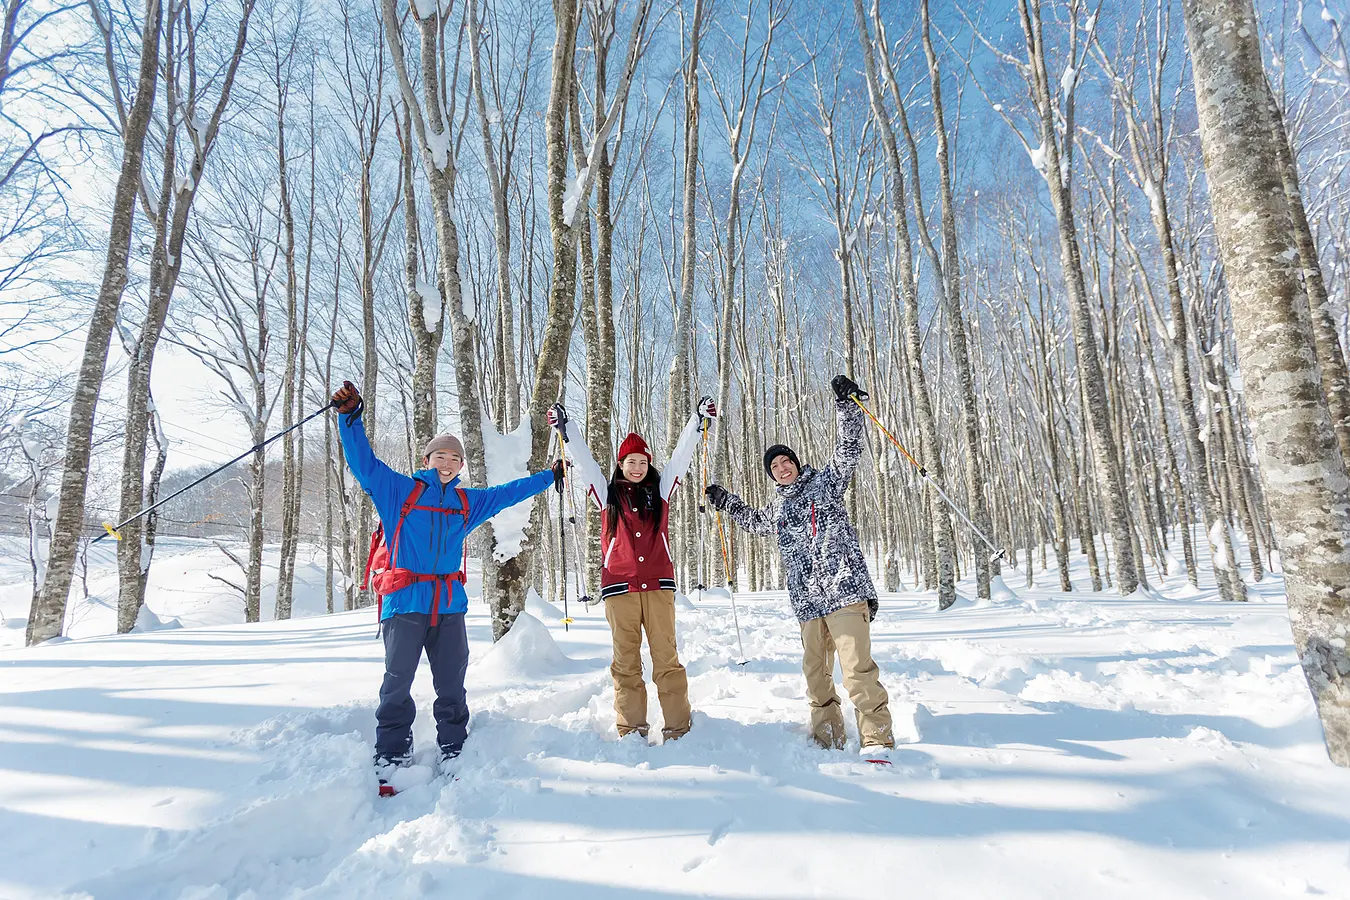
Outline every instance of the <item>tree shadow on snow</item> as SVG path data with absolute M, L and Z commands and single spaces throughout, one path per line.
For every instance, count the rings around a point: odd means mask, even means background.
M 1017 799 L 973 799 L 954 789 L 946 801 L 904 795 L 907 781 L 939 781 L 940 769 L 923 743 L 898 748 L 892 770 L 873 769 L 852 751 L 827 752 L 813 747 L 804 733 L 781 723 L 748 724 L 696 714 L 694 730 L 680 741 L 650 748 L 626 742 L 577 741 L 577 733 L 538 723 L 479 723 L 479 728 L 513 740 L 525 756 L 506 774 L 559 780 L 567 789 L 541 792 L 511 806 L 514 816 L 550 823 L 545 831 L 574 826 L 601 832 L 659 829 L 661 836 L 714 835 L 734 817 L 736 834 L 859 833 L 882 838 L 955 838 L 1012 833 L 1083 833 L 1117 838 L 1152 847 L 1205 850 L 1350 840 L 1350 816 L 1293 807 L 1272 783 L 1220 764 L 1193 764 L 1159 772 L 1036 765 L 963 764 L 954 770 L 963 785 L 977 793 L 984 779 L 1013 786 L 1003 795 Z M 1019 744 L 1037 746 L 1099 763 L 1123 758 L 1082 742 L 1185 736 L 1192 727 L 1203 726 L 1274 747 L 1295 743 L 1289 735 L 1232 717 L 1178 716 L 1087 709 L 1064 703 L 1040 705 L 1042 715 L 953 715 L 949 733 L 987 730 L 1000 746 Z M 939 733 L 927 743 L 953 743 Z
M 1093 743 L 1163 738 L 1185 739 L 1197 727 L 1209 728 L 1232 740 L 1273 749 L 1285 748 L 1320 739 L 1313 724 L 1304 718 L 1285 726 L 1269 727 L 1238 716 L 1158 713 L 1129 708 L 1116 710 L 1082 706 L 1068 701 L 1036 702 L 1021 701 L 1022 705 L 1038 713 L 996 713 L 992 712 L 950 713 L 928 719 L 923 730 L 924 743 L 984 747 L 1016 745 L 1040 746 L 1065 754 L 1097 760 L 1119 760 L 1125 758 Z

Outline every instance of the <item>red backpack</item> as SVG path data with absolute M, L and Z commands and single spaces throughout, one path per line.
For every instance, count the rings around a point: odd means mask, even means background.
M 397 567 L 397 557 L 402 526 L 407 515 L 413 509 L 463 516 L 467 528 L 470 510 L 466 492 L 461 488 L 455 488 L 461 504 L 461 509 L 450 509 L 434 506 L 420 506 L 416 503 L 427 485 L 419 479 L 401 508 L 392 543 L 392 551 L 385 543 L 382 522 L 373 532 L 364 576 L 360 586 L 363 590 L 371 587 L 377 596 L 377 620 L 382 620 L 383 597 L 415 583 L 436 582 L 436 591 L 432 602 L 430 625 L 437 626 L 441 587 L 443 583 L 448 594 L 451 590 L 450 582 L 466 583 L 467 539 L 464 545 L 464 552 L 460 571 L 447 574 L 424 574 Z

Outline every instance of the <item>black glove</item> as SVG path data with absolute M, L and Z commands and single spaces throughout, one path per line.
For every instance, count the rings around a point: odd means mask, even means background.
M 726 509 L 731 493 L 721 486 L 714 483 L 709 485 L 705 489 L 705 494 L 709 502 L 715 509 L 720 510 Z
M 562 459 L 557 459 L 551 468 L 554 478 L 554 487 L 557 492 L 562 494 L 564 486 L 564 478 L 565 464 Z
M 344 381 L 343 386 L 332 395 L 332 405 L 340 414 L 353 414 L 362 406 L 362 399 L 358 390 L 351 381 Z
M 546 411 L 546 418 L 548 425 L 558 431 L 565 436 L 565 426 L 568 422 L 569 418 L 563 406 L 559 403 L 556 403 Z
M 868 393 L 863 390 L 850 378 L 846 375 L 841 374 L 834 377 L 831 384 L 838 401 L 845 401 L 855 397 L 861 402 L 869 399 Z
M 714 419 L 718 417 L 718 411 L 715 403 L 711 397 L 705 396 L 700 400 L 697 412 L 702 419 Z

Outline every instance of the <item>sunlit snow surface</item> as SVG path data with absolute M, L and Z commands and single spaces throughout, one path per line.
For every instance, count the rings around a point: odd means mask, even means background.
M 809 744 L 798 629 L 781 594 L 735 595 L 748 664 L 741 668 L 727 595 L 711 591 L 679 609 L 679 637 L 695 712 L 691 734 L 664 747 L 616 737 L 604 610 L 570 603 L 571 627 L 537 597 L 519 634 L 493 647 L 483 604 L 470 605 L 472 734 L 453 778 L 435 770 L 430 677 L 418 677 L 417 766 L 398 774 L 403 793 L 381 801 L 369 763 L 382 655 L 371 610 L 322 617 L 323 562 L 302 554 L 296 612 L 311 617 L 245 627 L 239 600 L 206 572 L 229 573 L 228 562 L 210 544 L 179 541 L 160 549 L 148 603 L 160 623 L 184 625 L 123 637 L 82 637 L 112 628 L 113 569 L 100 560 L 90 567 L 91 601 L 72 606 L 75 640 L 21 650 L 28 597 L 24 564 L 7 544 L 0 573 L 0 610 L 6 615 L 0 670 L 0 897 L 86 896 L 129 900 L 317 897 L 780 898 L 1159 898 L 1350 897 L 1350 773 L 1327 762 L 1306 685 L 1296 666 L 1278 577 L 1251 588 L 1251 604 L 1224 604 L 1176 577 L 1155 581 L 1156 598 L 1059 593 L 1053 566 L 1028 590 L 1023 572 L 1003 572 L 1011 595 L 938 613 L 931 594 L 885 595 L 872 634 L 901 742 L 890 770 Z M 1081 558 L 1074 557 L 1075 586 L 1089 584 Z M 652 734 L 659 734 L 660 710 L 650 690 Z

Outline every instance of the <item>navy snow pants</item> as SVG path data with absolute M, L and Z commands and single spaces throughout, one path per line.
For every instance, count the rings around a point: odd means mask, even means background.
M 430 627 L 428 614 L 410 613 L 394 615 L 383 620 L 382 631 L 385 648 L 385 673 L 379 696 L 375 750 L 376 758 L 395 760 L 408 756 L 412 749 L 412 725 L 417 711 L 410 690 L 424 649 L 430 666 L 436 696 L 433 712 L 437 725 L 437 740 L 443 753 L 458 754 L 466 738 L 469 715 L 464 684 L 469 655 L 464 614 L 441 614 L 435 627 Z

